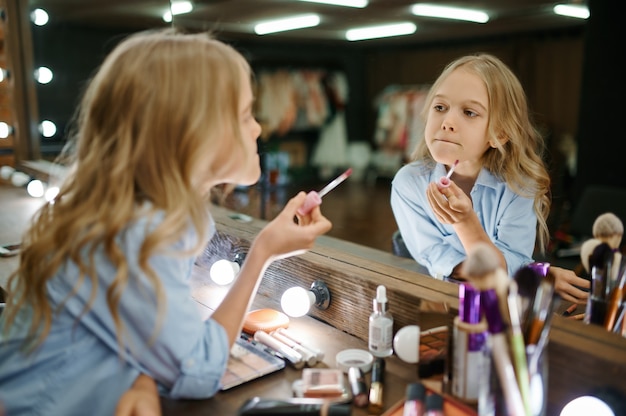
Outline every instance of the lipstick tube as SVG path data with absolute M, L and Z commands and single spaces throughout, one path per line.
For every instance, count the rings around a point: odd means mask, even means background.
M 381 413 L 383 409 L 383 395 L 384 379 L 385 363 L 384 358 L 379 357 L 375 359 L 372 367 L 370 391 L 369 392 L 369 402 L 368 411 L 373 414 L 377 415 Z

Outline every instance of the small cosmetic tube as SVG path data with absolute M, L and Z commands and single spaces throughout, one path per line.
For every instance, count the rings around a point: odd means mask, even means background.
M 365 380 L 363 373 L 360 368 L 356 367 L 350 367 L 348 371 L 348 377 L 353 397 L 353 404 L 357 407 L 363 407 L 367 406 L 369 401 L 368 397 L 367 388 Z
M 468 284 L 459 284 L 459 316 L 455 317 L 453 325 L 453 337 L 452 378 L 451 391 L 453 395 L 465 401 L 472 402 L 477 402 L 479 395 L 479 385 L 476 381 L 488 364 L 488 354 L 484 353 L 487 337 L 487 323 L 481 319 L 480 310 L 480 291 Z
M 426 398 L 426 410 L 423 416 L 444 416 L 443 406 L 444 404 L 443 397 L 436 393 L 430 393 Z
M 292 365 L 297 369 L 302 369 L 305 364 L 301 354 L 274 338 L 266 332 L 262 331 L 256 331 L 254 334 L 254 340 L 263 344 L 273 349 L 279 353 Z
M 385 363 L 384 358 L 380 357 L 375 359 L 372 367 L 370 391 L 369 392 L 369 402 L 368 411 L 372 414 L 379 415 L 383 409 L 383 393 L 384 381 Z
M 403 416 L 423 416 L 425 409 L 426 388 L 422 383 L 418 382 L 408 384 L 406 390 L 406 395 L 404 404 L 403 409 Z

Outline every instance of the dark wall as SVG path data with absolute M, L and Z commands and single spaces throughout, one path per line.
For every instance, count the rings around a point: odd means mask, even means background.
M 577 197 L 587 186 L 601 184 L 626 188 L 626 134 L 622 128 L 625 120 L 626 83 L 624 70 L 623 57 L 625 34 L 624 23 L 615 9 L 615 3 L 601 0 L 591 0 L 589 5 L 591 16 L 587 24 L 585 43 L 585 54 L 580 105 L 580 113 L 577 136 L 579 145 L 578 160 L 578 173 L 576 183 Z
M 72 117 L 86 84 L 106 56 L 116 44 L 120 40 L 132 32 L 128 31 L 58 24 L 51 24 L 41 27 L 33 26 L 34 67 L 45 66 L 51 68 L 54 73 L 53 81 L 46 85 L 37 84 L 37 96 L 40 120 L 49 119 L 57 125 L 57 134 L 50 138 L 41 137 L 41 150 L 44 157 L 58 154 L 64 143 L 64 133 Z

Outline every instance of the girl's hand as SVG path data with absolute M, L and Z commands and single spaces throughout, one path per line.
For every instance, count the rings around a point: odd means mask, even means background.
M 590 289 L 590 281 L 576 275 L 573 271 L 554 266 L 550 266 L 550 272 L 555 276 L 555 291 L 566 301 L 582 305 L 587 304 L 588 292 L 580 289 L 581 288 Z
M 450 181 L 450 187 L 439 188 L 435 182 L 430 183 L 426 192 L 429 203 L 435 215 L 440 222 L 446 224 L 455 224 L 465 221 L 473 212 L 472 208 L 473 206 L 471 199 L 452 181 Z
M 320 206 L 316 206 L 307 214 L 301 215 L 296 212 L 305 201 L 306 193 L 302 191 L 288 202 L 283 211 L 260 232 L 253 244 L 256 250 L 261 250 L 272 260 L 283 258 L 302 253 L 313 247 L 317 237 L 329 231 L 332 227 L 331 222 L 321 214 Z
M 120 399 L 116 407 L 115 416 L 161 416 L 161 410 L 160 401 L 156 384 L 152 378 L 144 374 L 140 374 L 131 388 L 124 393 Z

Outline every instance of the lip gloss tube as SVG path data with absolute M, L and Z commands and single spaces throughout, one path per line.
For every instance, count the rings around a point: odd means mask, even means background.
M 302 369 L 305 364 L 301 354 L 271 336 L 265 332 L 260 330 L 255 332 L 254 339 L 275 350 L 283 356 L 297 369 Z
M 276 332 L 284 336 L 301 345 L 305 348 L 314 353 L 318 361 L 322 361 L 325 355 L 326 354 L 322 351 L 307 344 L 298 337 L 291 331 L 287 329 L 283 328 L 277 328 Z
M 305 348 L 301 345 L 279 333 L 276 331 L 271 331 L 270 335 L 291 348 L 302 355 L 303 360 L 305 361 L 308 366 L 314 366 L 318 362 L 317 358 L 314 353 Z

